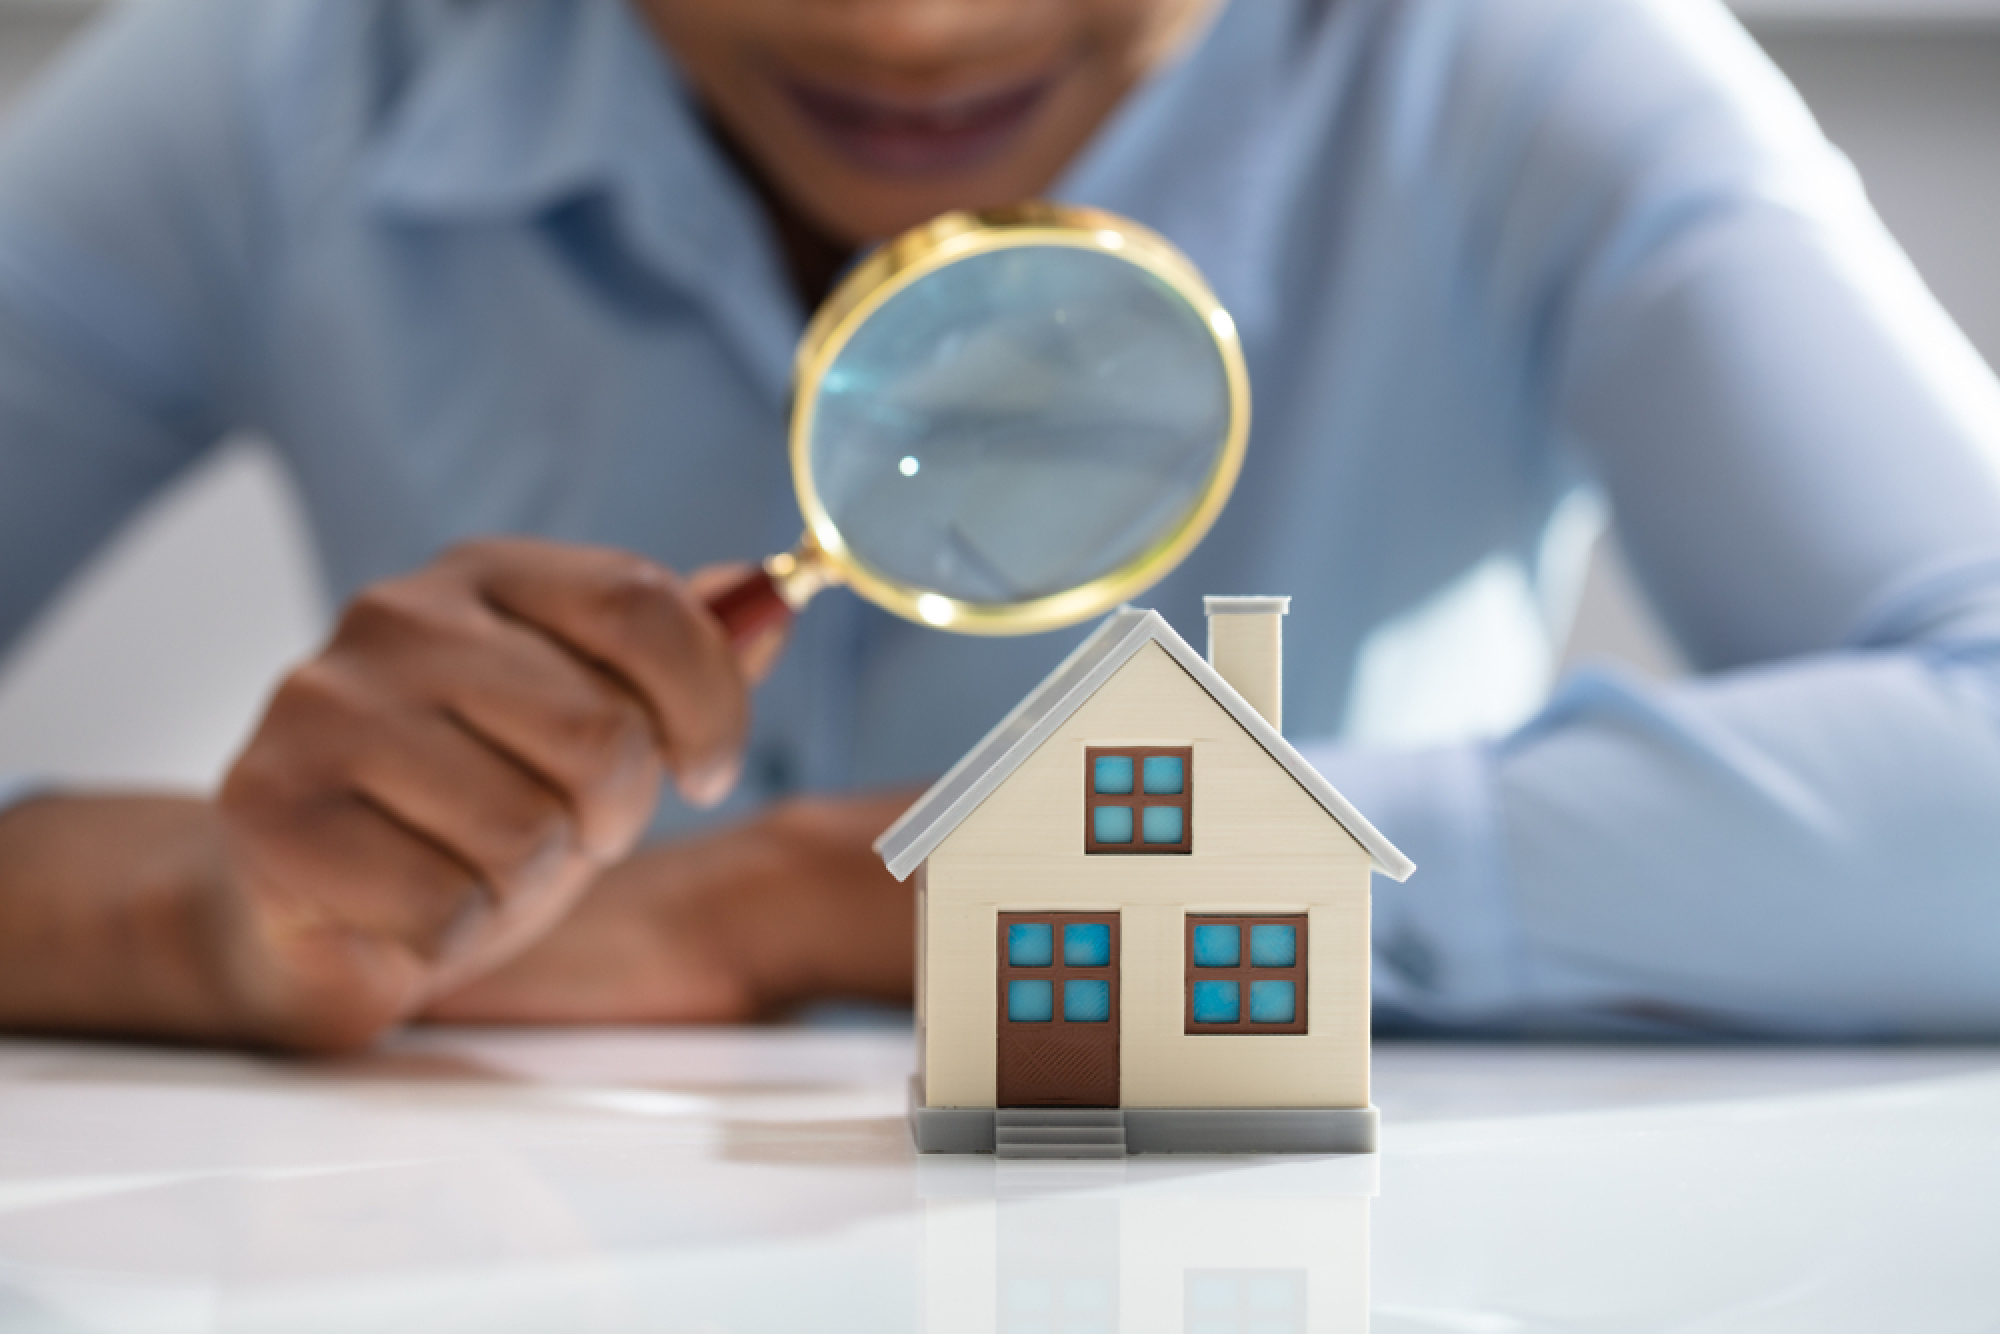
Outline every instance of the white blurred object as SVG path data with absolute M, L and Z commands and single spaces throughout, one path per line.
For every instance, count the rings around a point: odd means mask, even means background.
M 325 619 L 302 518 L 280 468 L 268 452 L 244 441 L 226 447 L 142 514 L 79 578 L 0 665 L 0 770 L 80 783 L 122 783 L 207 788 L 213 784 L 253 725 L 270 688 L 287 664 L 312 651 Z

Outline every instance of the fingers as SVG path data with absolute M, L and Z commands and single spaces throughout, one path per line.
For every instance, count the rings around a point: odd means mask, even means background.
M 656 727 L 646 706 L 618 679 L 567 651 L 551 638 L 492 609 L 476 597 L 455 597 L 417 582 L 379 586 L 358 597 L 342 621 L 341 647 L 326 660 L 339 669 L 357 667 L 373 678 L 389 682 L 416 716 L 429 711 L 539 778 L 567 803 L 580 847 L 590 856 L 608 862 L 627 852 L 644 828 L 657 798 L 661 760 Z M 430 729 L 440 748 L 439 761 L 484 767 L 492 760 L 468 754 L 451 729 Z M 411 814 L 416 824 L 435 830 L 436 821 Z M 455 792 L 449 799 L 462 802 L 469 793 Z M 417 793 L 410 799 L 423 805 L 427 794 Z
M 308 997 L 280 1031 L 345 1031 L 342 1011 L 393 1021 L 437 987 L 459 985 L 530 945 L 555 924 L 606 866 L 628 854 L 643 832 L 668 769 L 692 801 L 718 801 L 733 783 L 748 722 L 748 679 L 718 624 L 671 572 L 625 553 L 523 541 L 464 545 L 420 573 L 371 587 L 349 604 L 325 652 L 286 679 L 226 781 L 219 801 L 240 903 L 258 928 L 234 933 L 251 974 L 279 980 L 262 993 Z
M 283 801 L 281 789 L 232 775 L 221 799 L 237 826 L 254 826 L 260 837 L 234 840 L 238 874 L 257 886 L 289 937 L 330 931 L 403 941 L 416 956 L 430 963 L 440 959 L 490 911 L 477 875 L 458 859 L 357 794 L 330 794 L 308 802 Z
M 684 796 L 700 806 L 718 803 L 734 785 L 749 717 L 748 680 L 722 629 L 681 582 L 663 568 L 630 554 L 602 549 L 512 540 L 469 544 L 450 553 L 441 565 L 466 570 L 492 607 L 554 638 L 626 686 L 645 707 L 654 725 L 658 747 Z
M 400 939 L 428 957 L 439 954 L 442 933 L 469 913 L 465 898 L 484 893 L 499 908 L 591 871 L 569 806 L 556 790 L 440 713 L 381 698 L 337 660 L 320 660 L 293 674 L 275 695 L 265 729 L 294 742 L 287 746 L 253 746 L 229 777 L 223 801 L 255 826 L 266 867 L 277 884 L 311 886 L 321 913 L 355 930 Z

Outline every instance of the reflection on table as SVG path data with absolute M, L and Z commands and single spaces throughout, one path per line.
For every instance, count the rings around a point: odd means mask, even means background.
M 361 1060 L 319 1063 L 122 1046 L 0 1041 L 0 1334 L 399 1334 L 866 1334 L 1354 1331 L 1394 1334 L 1701 1330 L 1705 1334 L 2000 1330 L 1993 1252 L 2000 1220 L 2000 1050 L 1535 1047 L 1380 1044 L 1374 1090 L 1385 1120 L 1381 1158 L 1152 1158 L 1071 1162 L 916 1156 L 903 1115 L 912 1039 L 898 1030 L 416 1031 Z
M 1368 1329 L 1369 1212 L 1378 1174 L 1373 1157 L 1289 1160 L 1134 1160 L 1112 1164 L 928 1158 L 917 1164 L 924 1209 L 922 1329 L 928 1334 L 1131 1334 L 1179 1331 L 1191 1334 L 1354 1334 Z

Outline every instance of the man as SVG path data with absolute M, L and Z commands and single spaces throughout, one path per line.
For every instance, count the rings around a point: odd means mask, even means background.
M 1714 0 L 869 0 L 149 0 L 108 21 L 16 119 L 0 161 L 0 636 L 9 635 L 130 507 L 230 428 L 264 431 L 294 471 L 345 612 L 327 649 L 286 681 L 216 800 L 22 791 L 0 822 L 0 1024 L 323 1048 L 349 1046 L 418 1015 L 511 1020 L 731 1019 L 821 994 L 905 995 L 910 910 L 866 852 L 874 833 L 1056 658 L 1048 641 L 956 641 L 833 598 L 739 661 L 700 602 L 726 569 L 795 537 L 781 450 L 787 356 L 806 314 L 854 250 L 945 209 L 1048 195 L 1117 209 L 1167 233 L 1200 263 L 1243 329 L 1259 420 L 1238 495 L 1203 549 L 1149 598 L 1187 626 L 1202 591 L 1294 591 L 1287 721 L 1323 770 L 1425 868 L 1377 901 L 1378 1000 L 1391 1020 L 1502 1031 L 1721 1031 L 1872 1036 L 2000 1030 L 2000 819 L 2000 395 L 1903 262 L 1796 100 Z M 1534 708 L 1592 498 L 1609 504 L 1642 579 L 1703 677 L 1670 690 L 1592 676 Z

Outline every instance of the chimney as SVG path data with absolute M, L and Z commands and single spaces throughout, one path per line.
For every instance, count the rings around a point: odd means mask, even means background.
M 1208 658 L 1213 668 L 1277 731 L 1282 732 L 1281 701 L 1282 665 L 1282 619 L 1289 610 L 1289 597 L 1233 597 L 1211 596 L 1204 598 L 1209 630 Z

